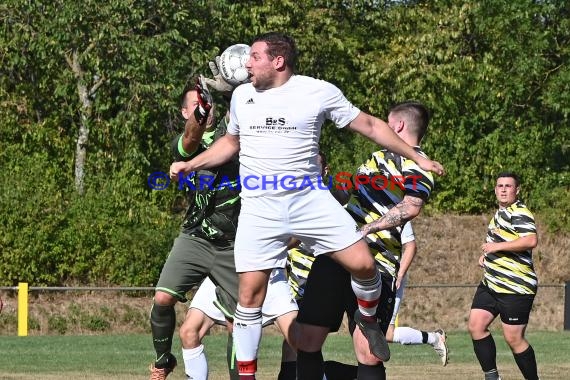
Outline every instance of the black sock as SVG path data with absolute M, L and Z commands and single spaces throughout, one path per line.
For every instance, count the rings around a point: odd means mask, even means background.
M 472 340 L 473 344 L 474 351 L 482 369 L 485 373 L 497 369 L 496 360 L 496 346 L 493 338 L 490 333 L 488 336 L 482 339 L 478 340 Z
M 520 353 L 516 354 L 513 353 L 514 358 L 524 378 L 528 380 L 538 380 L 537 367 L 535 355 L 533 348 L 529 344 L 529 347 L 524 351 Z
M 358 377 L 357 375 L 358 380 L 386 380 L 386 374 L 384 365 L 381 361 L 379 364 L 371 366 L 372 365 L 366 365 L 358 362 Z
M 297 380 L 310 380 L 321 379 L 323 378 L 324 370 L 322 351 L 312 352 L 306 352 L 298 349 L 297 356 Z
M 287 362 L 281 362 L 281 366 L 280 371 L 278 375 L 278 379 L 276 380 L 296 380 L 296 361 L 289 361 Z
M 328 380 L 341 380 L 356 379 L 357 375 L 358 367 L 354 365 L 351 365 L 334 361 L 325 361 L 324 366 L 324 371 Z
M 168 365 L 172 358 L 171 352 L 173 336 L 176 325 L 176 319 L 174 305 L 165 306 L 153 304 L 150 316 L 150 320 L 153 343 L 156 353 L 156 357 L 155 366 L 158 368 L 163 368 Z
M 239 380 L 239 376 L 235 354 L 233 348 L 233 336 L 230 332 L 228 335 L 227 346 L 227 361 L 229 373 L 230 380 Z

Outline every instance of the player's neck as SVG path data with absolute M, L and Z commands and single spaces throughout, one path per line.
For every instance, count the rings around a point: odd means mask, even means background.
M 288 71 L 280 73 L 280 75 L 276 76 L 275 80 L 273 83 L 273 84 L 272 88 L 275 88 L 280 87 L 286 84 L 290 79 L 293 75 L 291 72 Z

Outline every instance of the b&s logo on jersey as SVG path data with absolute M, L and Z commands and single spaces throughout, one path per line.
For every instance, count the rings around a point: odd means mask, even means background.
M 274 126 L 278 125 L 282 126 L 285 125 L 285 118 L 281 117 L 282 118 L 277 118 L 267 117 L 266 120 L 266 125 L 270 126 Z

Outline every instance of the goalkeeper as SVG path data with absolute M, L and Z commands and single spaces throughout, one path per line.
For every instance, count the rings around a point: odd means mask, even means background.
M 193 180 L 197 181 L 204 176 L 214 179 L 210 188 L 199 183 L 185 188 L 189 204 L 180 233 L 175 240 L 161 272 L 155 291 L 150 316 L 150 321 L 153 345 L 157 355 L 150 367 L 150 380 L 163 380 L 172 372 L 177 363 L 176 357 L 171 352 L 173 337 L 176 325 L 175 306 L 177 302 L 186 302 L 186 293 L 208 277 L 217 284 L 229 290 L 232 297 L 237 298 L 238 277 L 235 271 L 234 254 L 234 241 L 240 207 L 239 190 L 237 186 L 239 171 L 239 165 L 237 154 L 233 159 L 211 170 L 194 173 Z M 183 133 L 175 137 L 172 142 L 172 149 L 175 161 L 187 161 L 207 149 L 217 139 L 226 133 L 227 118 L 223 118 L 216 124 L 214 103 L 205 79 L 200 77 L 184 90 L 181 96 L 181 114 L 186 121 Z M 227 184 L 228 180 L 235 186 L 218 186 L 221 181 Z

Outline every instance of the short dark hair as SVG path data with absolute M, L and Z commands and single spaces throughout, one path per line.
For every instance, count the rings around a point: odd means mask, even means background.
M 325 153 L 321 150 L 319 150 L 318 155 L 319 155 L 321 159 L 321 163 L 323 167 L 326 166 L 327 166 L 327 159 Z
M 399 114 L 406 118 L 410 131 L 416 134 L 420 141 L 425 136 L 430 119 L 430 113 L 426 106 L 419 102 L 415 101 L 406 101 L 397 104 L 391 107 L 389 113 L 392 114 Z
M 497 180 L 500 178 L 513 178 L 515 182 L 515 186 L 518 187 L 519 187 L 520 183 L 520 179 L 518 175 L 517 174 L 513 172 L 505 171 L 506 172 L 502 172 L 497 175 L 496 180 Z
M 292 71 L 295 71 L 298 57 L 298 52 L 296 44 L 293 38 L 283 33 L 277 32 L 269 32 L 260 35 L 254 38 L 252 44 L 256 42 L 265 42 L 267 45 L 267 54 L 273 57 L 280 56 L 284 57 L 285 63 Z
M 186 107 L 186 96 L 188 92 L 192 91 L 196 91 L 196 84 L 198 83 L 199 77 L 197 76 L 191 76 L 187 81 L 183 90 L 179 97 L 179 103 L 181 108 Z

